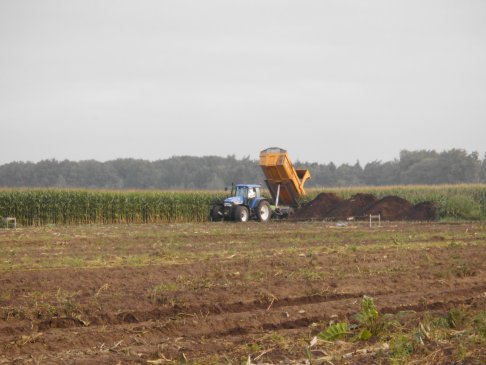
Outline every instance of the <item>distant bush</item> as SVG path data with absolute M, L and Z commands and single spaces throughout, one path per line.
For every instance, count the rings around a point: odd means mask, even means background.
M 463 195 L 454 195 L 444 200 L 444 201 L 441 207 L 439 207 L 440 211 L 440 216 L 445 218 L 449 218 L 471 220 L 477 220 L 481 218 L 481 207 L 479 202 L 473 200 L 471 197 Z

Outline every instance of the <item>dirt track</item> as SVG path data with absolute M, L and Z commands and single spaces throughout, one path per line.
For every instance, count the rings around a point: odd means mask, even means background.
M 343 320 L 357 312 L 363 295 L 372 296 L 382 313 L 396 313 L 403 310 L 414 310 L 417 316 L 424 312 L 445 310 L 459 305 L 486 308 L 486 237 L 484 226 L 477 224 L 388 224 L 371 230 L 364 225 L 338 226 L 319 223 L 281 223 L 240 225 L 223 223 L 210 225 L 145 226 L 32 229 L 0 232 L 3 256 L 14 250 L 0 272 L 0 363 L 52 363 L 101 364 L 193 361 L 202 364 L 229 362 L 239 364 L 250 355 L 253 359 L 261 354 L 260 361 L 276 362 L 286 359 L 300 359 L 309 340 L 333 319 Z M 73 254 L 79 261 L 67 260 Z M 43 260 L 50 264 L 41 268 Z

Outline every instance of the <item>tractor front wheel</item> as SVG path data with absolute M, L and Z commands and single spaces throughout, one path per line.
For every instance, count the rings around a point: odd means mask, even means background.
M 247 207 L 239 205 L 235 209 L 234 216 L 236 221 L 239 222 L 247 222 L 249 218 L 249 212 L 247 208 Z
M 215 222 L 223 220 L 222 219 L 222 213 L 223 207 L 220 205 L 216 205 L 212 207 L 211 212 L 211 221 Z

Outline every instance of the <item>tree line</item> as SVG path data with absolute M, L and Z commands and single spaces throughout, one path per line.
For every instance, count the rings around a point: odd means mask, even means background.
M 167 159 L 154 161 L 135 159 L 120 159 L 104 162 L 89 160 L 76 162 L 67 160 L 59 161 L 54 159 L 37 162 L 12 162 L 0 166 L 0 187 L 46 187 L 79 188 L 134 189 L 221 189 L 234 183 L 264 183 L 264 177 L 257 160 L 246 158 L 238 159 L 233 156 L 222 157 L 212 156 L 199 157 L 185 156 L 175 156 Z M 398 185 L 423 184 L 486 183 L 486 155 L 481 160 L 477 152 L 468 153 L 461 149 L 452 149 L 447 151 L 437 152 L 433 150 L 401 151 L 399 157 L 391 161 L 373 161 L 362 166 L 359 162 L 352 164 L 342 164 L 338 166 L 333 163 L 324 164 L 294 161 L 296 167 L 310 169 L 312 178 L 305 186 L 310 187 L 321 187 Z

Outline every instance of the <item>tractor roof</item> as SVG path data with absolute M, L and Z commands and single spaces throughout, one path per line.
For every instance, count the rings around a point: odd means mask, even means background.
M 259 188 L 262 186 L 259 184 L 237 184 L 234 186 L 239 187 L 257 188 Z

